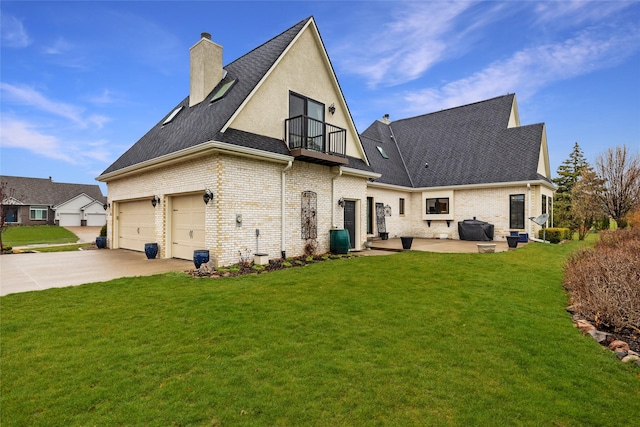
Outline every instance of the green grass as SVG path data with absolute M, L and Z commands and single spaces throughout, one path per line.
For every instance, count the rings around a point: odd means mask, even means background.
M 125 279 L 76 287 L 10 295 L 1 298 L 2 426 L 137 425 L 212 425 L 485 426 L 512 425 L 605 426 L 634 425 L 640 417 L 638 368 L 621 364 L 615 356 L 575 329 L 565 308 L 567 297 L 561 285 L 563 262 L 572 250 L 589 243 L 572 242 L 560 245 L 531 244 L 514 251 L 492 254 L 444 254 L 409 252 L 389 256 L 327 261 L 300 268 L 229 279 L 195 279 L 180 273 Z
M 35 244 L 42 244 L 73 243 L 79 240 L 77 236 L 63 227 L 47 225 L 39 226 L 12 226 L 7 228 L 2 234 L 3 246 L 23 246 Z

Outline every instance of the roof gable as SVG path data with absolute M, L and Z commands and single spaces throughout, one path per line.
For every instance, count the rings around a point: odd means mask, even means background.
M 511 94 L 463 106 L 384 124 L 379 121 L 377 127 L 386 126 L 393 134 L 402 157 L 406 161 L 405 168 L 414 188 L 421 188 L 534 180 L 539 180 L 538 169 L 542 142 L 545 138 L 544 124 L 520 126 L 515 95 Z M 401 180 L 402 172 L 394 171 L 383 175 L 379 182 L 406 186 L 406 180 Z M 374 155 L 371 144 L 367 144 L 367 151 L 370 157 Z M 372 134 L 371 127 L 363 135 L 363 139 Z M 394 166 L 400 169 L 403 165 L 395 161 Z M 376 165 L 371 165 L 377 173 Z
M 103 172 L 101 176 L 138 164 L 190 148 L 214 140 L 224 140 L 221 132 L 226 124 L 296 36 L 311 18 L 307 18 L 275 37 L 224 67 L 226 76 L 201 103 L 189 107 L 189 97 L 187 96 L 127 151 Z M 225 85 L 234 80 L 236 81 L 222 98 L 211 102 L 211 98 Z M 168 124 L 162 125 L 175 110 L 184 107 Z

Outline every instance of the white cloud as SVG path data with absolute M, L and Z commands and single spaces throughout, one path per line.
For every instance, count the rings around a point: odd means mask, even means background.
M 458 18 L 475 4 L 471 2 L 430 2 L 422 3 L 403 4 L 402 10 L 391 15 L 391 21 L 382 27 L 377 34 L 367 41 L 367 50 L 362 45 L 354 46 L 346 46 L 340 49 L 344 71 L 363 76 L 371 87 L 379 85 L 390 86 L 400 84 L 417 78 L 442 58 L 451 53 L 449 49 L 459 40 L 460 35 L 454 31 Z
M 75 165 L 89 166 L 94 160 L 103 164 L 112 159 L 112 152 L 107 148 L 109 143 L 105 140 L 91 141 L 78 141 L 63 135 L 53 135 L 38 128 L 38 124 L 4 115 L 1 119 L 2 132 L 0 136 L 0 147 L 5 148 L 16 148 L 26 150 L 36 155 Z
M 3 94 L 4 102 L 10 101 L 19 105 L 27 105 L 61 118 L 67 119 L 83 128 L 87 127 L 91 124 L 100 129 L 112 119 L 106 116 L 95 114 L 85 117 L 85 108 L 67 103 L 51 100 L 35 89 L 26 85 L 16 85 L 0 82 L 0 90 Z
M 54 115 L 62 117 L 81 125 L 85 125 L 82 115 L 84 109 L 67 103 L 52 101 L 33 88 L 25 85 L 12 85 L 4 82 L 0 82 L 0 90 L 5 93 L 5 98 L 18 104 L 31 106 Z
M 633 5 L 634 1 L 599 1 L 599 2 L 579 0 L 564 0 L 560 1 L 554 1 L 536 2 L 534 9 L 538 22 L 543 23 L 553 22 L 554 25 L 565 26 L 576 25 L 593 22 L 601 22 L 607 17 Z
M 64 147 L 60 140 L 55 136 L 44 134 L 38 131 L 35 126 L 27 122 L 10 118 L 3 115 L 1 119 L 2 133 L 0 136 L 0 145 L 4 148 L 20 148 L 30 151 L 35 154 L 49 158 L 63 161 L 68 163 L 75 164 L 76 160 L 71 156 L 64 152 Z
M 634 29 L 609 33 L 607 37 L 599 30 L 585 31 L 575 37 L 559 43 L 551 43 L 518 51 L 505 61 L 497 61 L 468 77 L 447 84 L 439 88 L 429 88 L 405 95 L 403 100 L 411 106 L 405 111 L 417 114 L 474 102 L 509 93 L 517 92 L 519 99 L 525 99 L 549 84 L 589 73 L 596 70 L 614 66 L 640 49 L 640 33 Z
M 3 47 L 20 48 L 24 48 L 31 44 L 31 40 L 22 22 L 17 18 L 2 12 L 0 15 L 0 33 Z
M 59 55 L 67 52 L 73 49 L 75 47 L 71 43 L 62 38 L 58 38 L 52 45 L 45 46 L 43 50 L 44 53 L 50 55 Z

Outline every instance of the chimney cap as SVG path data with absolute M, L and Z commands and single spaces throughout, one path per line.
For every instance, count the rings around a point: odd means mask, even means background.
M 208 40 L 211 40 L 211 34 L 207 32 L 202 32 L 201 34 L 201 38 L 204 38 Z

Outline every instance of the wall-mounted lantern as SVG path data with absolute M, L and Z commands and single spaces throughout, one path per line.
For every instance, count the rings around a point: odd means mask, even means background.
M 154 195 L 151 201 L 152 206 L 153 206 L 155 209 L 156 205 L 160 204 L 161 200 L 158 195 Z
M 340 197 L 339 201 L 338 199 L 338 205 L 342 208 L 344 208 L 345 204 L 345 201 L 343 197 Z
M 335 114 L 336 108 L 334 104 L 333 102 L 328 108 L 328 110 L 333 116 L 334 112 Z
M 207 189 L 206 189 L 203 195 L 203 200 L 205 204 L 209 204 L 208 203 L 211 199 L 212 201 L 214 196 L 211 190 Z
M 104 203 L 103 205 L 103 209 L 106 211 L 111 206 L 110 203 Z

